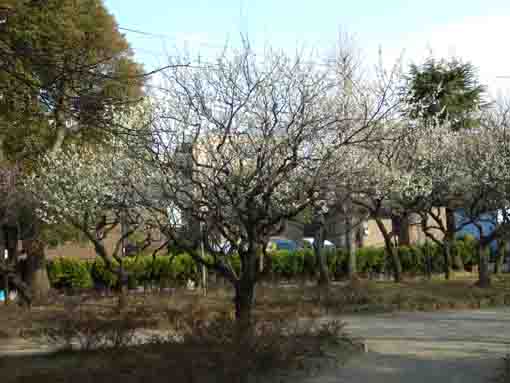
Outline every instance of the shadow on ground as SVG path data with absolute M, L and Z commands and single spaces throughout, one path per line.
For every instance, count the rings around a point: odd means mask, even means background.
M 450 358 L 436 359 L 420 357 L 415 355 L 388 355 L 375 352 L 369 352 L 352 359 L 342 368 L 314 378 L 307 379 L 305 383 L 383 383 L 387 382 L 398 383 L 482 383 L 493 382 L 497 374 L 497 370 L 501 365 L 501 359 L 495 358 Z

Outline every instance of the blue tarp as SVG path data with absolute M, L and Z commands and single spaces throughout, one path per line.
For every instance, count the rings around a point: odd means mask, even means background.
M 488 214 L 486 215 L 482 215 L 477 223 L 477 224 L 481 225 L 483 234 L 487 235 L 491 234 L 495 226 L 493 222 L 494 217 Z M 455 236 L 460 237 L 467 235 L 469 235 L 479 240 L 480 234 L 478 228 L 473 224 L 467 224 L 460 229 Z M 457 210 L 455 213 L 455 218 L 457 226 L 458 227 L 462 226 L 466 219 L 464 215 L 463 210 Z M 494 255 L 497 251 L 497 241 L 492 241 L 490 245 L 491 253 Z
M 0 290 L 0 301 L 3 301 L 1 302 L 5 301 L 5 294 L 4 290 Z

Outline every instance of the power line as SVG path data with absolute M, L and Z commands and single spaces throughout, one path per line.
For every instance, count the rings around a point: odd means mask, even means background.
M 150 32 L 144 31 L 137 29 L 124 27 L 120 27 L 119 25 L 118 29 L 124 31 L 132 33 L 134 33 L 146 36 L 162 38 L 166 38 L 170 39 L 175 40 L 175 38 L 165 34 L 158 34 Z
M 135 28 L 129 27 L 123 27 L 119 26 L 118 29 L 124 31 L 141 35 L 146 36 L 172 40 L 176 42 L 178 38 L 165 34 L 161 34 L 150 32 Z M 158 53 L 154 51 L 150 51 L 143 48 L 134 47 L 131 49 L 138 50 L 141 52 L 145 51 L 145 54 L 151 54 L 157 57 L 178 57 L 164 52 Z M 322 67 L 329 67 L 332 63 L 332 59 L 326 59 L 325 62 L 303 61 L 302 64 L 307 65 L 312 65 Z M 207 43 L 209 42 L 199 41 L 198 45 L 207 47 L 208 48 L 223 50 L 226 48 L 225 45 Z M 186 39 L 183 39 L 184 44 L 185 43 L 190 41 Z

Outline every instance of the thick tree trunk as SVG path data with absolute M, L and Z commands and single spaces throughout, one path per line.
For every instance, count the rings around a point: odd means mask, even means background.
M 398 253 L 398 249 L 393 246 L 389 246 L 391 247 L 386 249 L 388 250 L 386 251 L 390 252 L 392 262 L 394 281 L 399 284 L 402 280 L 402 267 Z
M 314 251 L 317 262 L 318 272 L 318 282 L 317 280 L 319 286 L 329 286 L 330 281 L 326 256 L 323 250 L 323 241 L 324 243 L 323 233 L 324 229 L 321 225 L 315 232 L 314 241 Z
M 409 217 L 406 215 L 402 215 L 404 216 L 398 217 L 399 225 L 399 230 L 397 234 L 398 236 L 398 242 L 399 246 L 409 246 L 410 244 L 410 228 Z
M 346 215 L 345 226 L 346 227 L 345 234 L 346 246 L 348 254 L 348 273 L 349 279 L 356 279 L 357 275 L 357 269 L 356 248 L 356 244 L 354 239 L 353 230 L 352 217 L 348 211 Z
M 479 259 L 479 279 L 477 283 L 478 287 L 485 288 L 490 287 L 491 283 L 488 264 L 488 249 L 487 245 L 479 242 L 477 246 L 477 250 Z
M 330 283 L 328 268 L 326 258 L 323 249 L 319 249 L 315 251 L 318 259 L 319 276 L 318 281 L 318 285 L 323 286 L 328 286 Z
M 455 235 L 457 229 L 455 221 L 455 217 L 454 210 L 450 208 L 445 208 L 446 222 L 446 227 L 445 240 L 449 242 L 450 246 L 454 243 Z M 465 271 L 465 266 L 462 259 L 461 255 L 457 253 L 454 253 L 451 258 L 456 269 L 460 271 Z
M 385 247 L 387 255 L 390 259 L 392 264 L 392 270 L 395 282 L 398 283 L 402 281 L 402 267 L 398 253 L 398 249 L 393 245 L 391 236 L 381 219 L 375 216 L 376 223 L 380 231 L 383 236 L 385 243 Z
M 242 277 L 235 288 L 235 307 L 236 319 L 239 325 L 243 327 L 248 327 L 251 323 L 251 316 L 252 310 L 254 303 L 254 286 L 255 284 L 249 281 Z
M 251 319 L 252 309 L 255 303 L 255 288 L 258 263 L 256 247 L 254 243 L 247 252 L 241 255 L 241 275 L 239 280 L 235 284 L 235 305 L 236 319 L 241 329 L 244 329 L 251 326 Z
M 27 254 L 27 264 L 26 277 L 32 298 L 33 302 L 41 301 L 45 301 L 48 297 L 50 289 L 50 285 L 46 267 L 46 263 L 44 245 L 39 239 L 25 241 L 25 243 Z

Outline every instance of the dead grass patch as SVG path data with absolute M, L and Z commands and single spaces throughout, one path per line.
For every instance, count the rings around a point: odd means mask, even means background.
M 314 321 L 296 321 L 292 323 L 281 321 L 259 321 L 249 328 L 241 328 L 226 314 L 207 319 L 197 318 L 192 307 L 188 307 L 189 311 L 168 313 L 168 322 L 173 331 L 153 337 L 141 345 L 131 346 L 125 343 L 96 350 L 67 351 L 44 357 L 28 358 L 0 358 L 0 374 L 3 382 L 39 383 L 43 381 L 83 383 L 88 382 L 109 382 L 121 380 L 127 382 L 173 382 L 177 383 L 204 382 L 281 382 L 300 374 L 309 375 L 328 363 L 338 363 L 353 352 L 361 350 L 361 345 L 350 339 L 343 329 L 344 325 L 340 322 L 318 323 Z M 96 323 L 91 323 L 92 317 L 86 321 L 86 325 L 100 333 L 105 330 L 101 316 Z M 83 336 L 89 338 L 88 345 L 99 336 L 89 331 L 82 332 Z M 56 330 L 68 331 L 67 322 L 56 322 Z M 124 323 L 116 323 L 116 327 L 124 328 Z M 131 323 L 127 316 L 122 320 Z M 67 338 L 63 336 L 62 341 L 66 342 Z
M 360 280 L 353 284 L 345 283 L 331 286 L 326 290 L 300 284 L 284 287 L 276 285 L 258 285 L 256 291 L 256 305 L 253 314 L 257 321 L 303 318 L 314 318 L 326 315 L 358 314 L 397 311 L 430 311 L 456 309 L 472 309 L 510 305 L 510 278 L 505 275 L 494 278 L 493 288 L 481 289 L 474 286 L 475 279 L 464 278 L 447 281 L 441 280 L 423 281 L 413 280 L 398 284 L 391 282 L 380 282 Z M 192 309 L 194 318 L 212 318 L 221 315 L 234 318 L 233 291 L 225 287 L 211 288 L 205 298 L 199 291 L 175 290 L 171 293 L 129 295 L 127 309 L 142 316 L 146 322 L 139 324 L 146 328 L 164 330 L 169 328 L 168 316 L 170 312 L 188 312 Z M 29 310 L 14 305 L 0 306 L 0 337 L 17 337 L 35 334 L 54 320 L 55 316 L 59 316 L 77 306 L 84 317 L 103 312 L 113 312 L 117 306 L 117 297 L 81 296 L 55 298 L 50 305 L 36 306 Z

